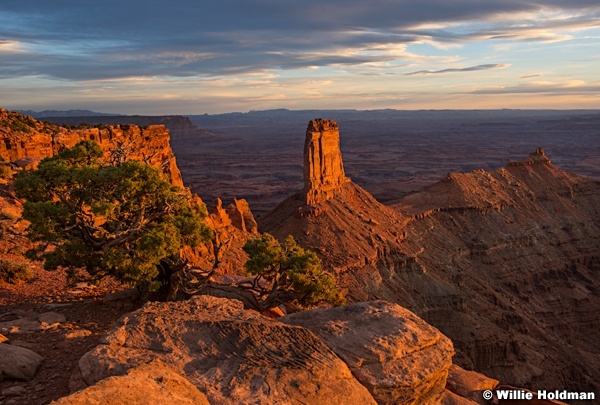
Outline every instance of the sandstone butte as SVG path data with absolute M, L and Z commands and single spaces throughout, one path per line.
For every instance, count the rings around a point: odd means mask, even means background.
M 304 150 L 304 193 L 306 197 L 306 205 L 314 205 L 327 200 L 334 196 L 335 194 L 345 182 L 350 181 L 345 176 L 340 147 L 339 132 L 337 124 L 333 121 L 317 119 L 310 122 L 307 129 Z
M 259 219 L 259 229 L 281 238 L 291 233 L 303 246 L 317 251 L 326 268 L 335 273 L 341 286 L 347 289 L 349 301 L 382 299 L 397 303 L 413 311 L 452 339 L 457 353 L 454 361 L 465 369 L 476 370 L 512 386 L 528 387 L 533 390 L 560 387 L 577 391 L 600 391 L 600 350 L 595 333 L 600 316 L 600 203 L 600 181 L 565 172 L 553 165 L 542 149 L 535 150 L 528 156 L 491 172 L 451 173 L 438 183 L 406 197 L 394 206 L 384 206 L 363 189 L 345 177 L 339 145 L 339 130 L 335 121 L 315 120 L 308 124 L 305 147 L 305 188 L 284 201 L 271 212 Z

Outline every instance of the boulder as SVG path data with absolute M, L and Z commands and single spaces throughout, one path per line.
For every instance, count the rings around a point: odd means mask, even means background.
M 196 296 L 187 301 L 162 303 L 150 302 L 140 309 L 122 317 L 103 340 L 102 344 L 80 358 L 78 374 L 72 379 L 90 385 L 112 375 L 123 375 L 132 367 L 155 359 L 159 359 L 187 377 L 196 387 L 206 395 L 211 404 L 279 404 L 284 403 L 375 404 L 373 397 L 354 377 L 346 365 L 313 333 L 302 327 L 283 324 L 252 311 L 245 311 L 240 301 L 206 296 Z
M 122 404 L 135 405 L 157 405 L 172 404 L 209 405 L 207 398 L 189 381 L 169 366 L 159 360 L 155 360 L 147 364 L 143 364 L 132 369 L 124 376 L 115 376 L 102 380 L 98 384 L 52 402 L 55 405 L 118 405 Z
M 440 405 L 475 405 L 478 403 L 471 400 L 458 395 L 450 391 L 446 390 L 440 401 Z
M 37 316 L 37 320 L 40 322 L 43 329 L 50 328 L 58 324 L 66 321 L 66 317 L 60 313 L 54 312 L 46 312 Z
M 446 382 L 446 389 L 458 395 L 469 399 L 481 404 L 487 404 L 488 402 L 482 396 L 483 391 L 488 390 L 493 390 L 499 384 L 498 380 L 490 378 L 478 372 L 465 370 L 458 366 L 453 364 L 450 368 Z
M 0 344 L 0 374 L 6 379 L 12 379 L 29 381 L 33 378 L 43 360 L 43 358 L 38 354 L 29 349 L 4 343 L 5 344 Z
M 66 321 L 64 315 L 54 312 L 46 312 L 41 314 L 33 316 L 21 318 L 12 321 L 0 322 L 0 331 L 13 334 L 24 333 L 54 328 L 59 324 Z
M 65 340 L 81 338 L 90 336 L 94 333 L 92 331 L 85 329 L 76 329 L 65 333 L 64 336 Z
M 33 331 L 37 331 L 42 329 L 41 323 L 34 317 L 30 317 L 28 318 L 22 318 L 10 321 L 0 322 L 0 332 L 13 334 L 24 333 L 28 333 Z
M 352 304 L 347 306 L 329 309 L 319 309 L 291 314 L 279 319 L 283 322 L 304 327 L 315 333 L 339 356 L 347 363 L 353 374 L 371 393 L 379 404 L 437 404 L 444 393 L 446 378 L 454 353 L 452 342 L 441 333 L 411 312 L 395 304 L 383 301 L 373 301 Z

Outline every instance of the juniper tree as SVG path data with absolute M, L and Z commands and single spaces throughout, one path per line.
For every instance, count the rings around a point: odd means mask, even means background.
M 260 238 L 251 239 L 242 247 L 248 256 L 245 266 L 248 275 L 254 276 L 254 288 L 259 291 L 258 299 L 262 307 L 271 308 L 283 303 L 293 301 L 301 307 L 306 308 L 314 307 L 321 302 L 327 302 L 334 305 L 341 305 L 344 301 L 339 291 L 336 287 L 334 278 L 323 271 L 320 260 L 315 252 L 303 248 L 297 244 L 292 235 L 288 235 L 282 243 L 268 233 L 264 233 Z
M 195 247 L 211 238 L 211 231 L 204 223 L 205 207 L 193 203 L 188 192 L 172 185 L 157 168 L 140 162 L 103 159 L 103 150 L 93 141 L 82 141 L 70 149 L 64 149 L 55 156 L 43 159 L 36 170 L 20 173 L 15 182 L 15 193 L 26 200 L 22 216 L 31 223 L 28 229 L 28 238 L 40 244 L 28 253 L 30 257 L 44 260 L 44 267 L 50 271 L 64 266 L 71 277 L 77 268 L 84 268 L 91 279 L 96 280 L 109 276 L 141 286 L 168 288 L 171 274 L 177 269 L 179 250 L 185 246 Z

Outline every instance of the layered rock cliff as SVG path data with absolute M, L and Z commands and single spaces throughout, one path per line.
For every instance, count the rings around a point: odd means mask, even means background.
M 598 390 L 600 355 L 598 344 L 588 333 L 600 319 L 599 273 L 600 267 L 600 181 L 564 172 L 553 165 L 541 148 L 522 160 L 510 163 L 494 172 L 451 173 L 439 183 L 403 199 L 401 204 L 391 207 L 382 205 L 363 189 L 349 181 L 339 187 L 316 189 L 309 195 L 327 195 L 314 205 L 307 205 L 306 189 L 288 199 L 260 220 L 260 229 L 282 237 L 291 233 L 305 246 L 317 251 L 326 269 L 336 272 L 340 285 L 347 288 L 349 300 L 386 299 L 411 309 L 449 336 L 455 344 L 458 364 L 468 369 L 475 369 L 508 384 L 535 389 L 562 387 L 574 390 Z M 319 163 L 308 158 L 305 173 L 314 173 Z
M 103 149 L 107 158 L 139 160 L 157 167 L 163 171 L 175 186 L 185 187 L 173 152 L 170 145 L 170 131 L 163 125 L 151 125 L 142 128 L 136 125 L 124 124 L 106 125 L 101 123 L 94 127 L 69 128 L 36 120 L 18 113 L 0 109 L 0 158 L 18 167 L 34 168 L 41 159 L 52 156 L 62 149 L 71 147 L 81 140 L 92 140 L 98 143 Z M 257 225 L 253 215 L 246 201 L 235 199 L 225 210 L 220 205 L 210 208 L 207 223 L 217 234 L 220 241 L 224 241 L 221 251 L 221 261 L 220 272 L 242 272 L 245 255 L 241 248 L 248 237 L 257 232 Z M 199 252 L 183 251 L 186 258 L 196 265 L 209 266 L 213 263 L 213 246 L 205 246 Z M 95 117 L 103 123 L 105 119 L 112 118 L 122 120 L 128 117 Z M 170 117 L 184 126 L 190 121 L 180 122 L 178 117 Z M 195 196 L 196 202 L 203 204 L 201 197 Z M 145 122 L 143 117 L 137 117 L 140 122 Z M 20 215 L 20 206 L 14 215 Z M 145 117 L 150 121 L 157 117 Z M 15 198 L 9 193 L 8 198 Z
M 133 125 L 124 125 L 102 126 L 93 128 L 69 129 L 60 126 L 37 121 L 31 117 L 26 117 L 20 114 L 0 109 L 0 156 L 5 160 L 21 166 L 33 165 L 42 158 L 52 156 L 62 149 L 74 146 L 78 142 L 82 140 L 94 140 L 104 149 L 107 156 L 112 155 L 118 158 L 138 160 L 151 164 L 161 169 L 170 179 L 173 184 L 178 186 L 183 187 L 181 175 L 176 163 L 175 157 L 171 149 L 169 131 L 162 125 L 153 125 L 143 128 Z

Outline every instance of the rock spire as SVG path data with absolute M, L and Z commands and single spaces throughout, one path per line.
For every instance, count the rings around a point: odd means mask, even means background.
M 340 148 L 339 130 L 336 122 L 332 120 L 326 120 L 318 118 L 310 121 L 307 128 L 304 150 L 304 192 L 307 205 L 315 205 L 333 197 L 343 184 L 350 180 L 345 175 Z

